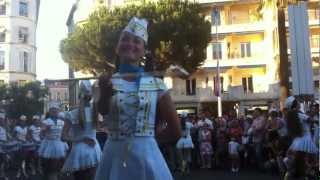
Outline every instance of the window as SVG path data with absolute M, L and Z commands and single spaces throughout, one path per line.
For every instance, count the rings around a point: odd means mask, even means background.
M 196 93 L 196 79 L 191 79 L 193 80 L 186 80 L 186 95 L 195 95 Z
M 0 42 L 5 42 L 6 38 L 6 31 L 5 27 L 0 27 Z
M 222 46 L 220 42 L 214 42 L 213 44 L 212 42 L 213 52 L 213 59 L 222 59 Z
M 28 82 L 25 80 L 19 80 L 19 85 L 23 86 L 24 85 Z
M 56 100 L 60 101 L 61 100 L 60 93 L 61 92 L 57 92 L 57 99 Z
M 6 15 L 6 5 L 7 4 L 4 3 L 0 4 L 0 15 Z
M 25 43 L 29 42 L 28 41 L 28 28 L 24 27 L 20 27 L 19 30 L 19 41 Z
M 205 87 L 207 88 L 208 87 L 209 79 L 210 78 L 206 77 L 205 82 Z
M 27 52 L 20 52 L 20 66 L 21 64 L 20 70 L 24 72 L 29 72 L 29 53 Z
M 319 80 L 315 80 L 317 81 L 314 81 L 314 87 L 318 89 L 319 89 Z
M 311 35 L 311 48 L 318 48 L 320 45 L 320 35 L 318 34 L 313 34 L 315 35 Z
M 20 1 L 19 6 L 19 15 L 22 16 L 28 17 L 28 3 L 23 1 Z
M 224 83 L 224 79 L 221 75 L 220 80 L 220 85 L 221 93 L 225 92 L 224 91 L 223 88 L 224 90 L 223 81 Z M 217 84 L 216 79 L 214 76 L 214 92 L 219 92 L 215 89 L 218 88 L 218 84 L 217 86 L 216 82 Z
M 221 25 L 220 10 L 218 9 L 213 9 L 211 12 L 211 24 L 214 25 Z
M 5 64 L 5 51 L 0 51 L 0 70 L 3 70 L 5 67 L 4 68 Z
M 242 80 L 242 85 L 245 93 L 252 93 L 253 91 L 253 81 L 252 77 L 243 77 Z
M 241 56 L 242 58 L 246 57 L 250 57 L 251 55 L 251 46 L 250 42 L 243 42 L 245 43 L 241 43 Z

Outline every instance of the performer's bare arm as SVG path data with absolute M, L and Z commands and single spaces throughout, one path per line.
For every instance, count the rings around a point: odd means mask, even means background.
M 168 92 L 166 92 L 159 100 L 157 106 L 157 117 L 156 128 L 158 131 L 155 132 L 157 132 L 156 136 L 159 142 L 174 142 L 178 140 L 181 136 L 181 132 L 180 123 L 178 120 L 178 116 L 176 111 L 175 106 Z M 161 126 L 162 123 L 166 123 L 166 128 L 162 129 L 158 130 L 158 126 Z

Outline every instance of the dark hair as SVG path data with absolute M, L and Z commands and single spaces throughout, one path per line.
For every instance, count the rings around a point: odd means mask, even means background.
M 262 109 L 260 108 L 255 108 L 254 110 L 259 112 L 261 114 L 262 113 Z
M 180 120 L 181 118 L 180 124 L 181 122 L 181 129 L 184 130 L 186 129 L 186 117 L 181 117 Z
M 278 117 L 278 112 L 276 111 L 271 111 L 270 114 L 271 117 Z
M 288 135 L 292 138 L 299 137 L 303 135 L 303 131 L 298 114 L 298 111 L 296 110 L 289 110 L 287 114 L 286 120 L 287 118 Z

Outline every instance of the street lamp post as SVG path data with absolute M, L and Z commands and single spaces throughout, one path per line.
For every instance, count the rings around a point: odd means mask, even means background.
M 216 72 L 216 79 L 215 88 L 217 92 L 215 93 L 217 97 L 218 113 L 218 117 L 221 117 L 222 115 L 222 104 L 221 93 L 220 76 L 220 68 L 219 59 L 220 57 L 218 55 L 217 59 Z M 218 32 L 219 13 L 218 15 L 219 12 L 217 8 L 214 8 L 213 14 L 214 16 L 214 21 L 216 32 L 216 41 L 215 52 L 219 52 L 218 43 L 219 39 Z

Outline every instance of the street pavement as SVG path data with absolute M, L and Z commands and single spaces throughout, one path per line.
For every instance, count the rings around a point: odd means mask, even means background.
M 182 177 L 180 174 L 176 173 L 174 174 L 175 180 L 281 180 L 281 178 L 280 177 L 276 175 L 272 175 L 268 173 L 260 173 L 256 171 L 246 170 L 241 171 L 237 173 L 232 173 L 231 171 L 223 170 L 195 170 L 197 171 L 192 171 L 190 175 Z M 37 175 L 38 176 L 34 176 L 22 180 L 44 180 L 41 176 Z M 66 175 L 59 177 L 59 180 L 72 180 L 74 179 L 70 176 L 64 176 Z M 11 173 L 10 172 L 11 176 L 8 180 L 19 180 L 15 178 L 14 177 L 12 173 Z
M 192 172 L 189 176 L 183 177 L 177 173 L 175 176 L 175 180 L 281 180 L 281 178 L 277 175 L 272 175 L 268 173 L 261 173 L 256 171 L 246 170 L 241 171 L 241 170 L 237 173 L 232 173 L 231 171 L 223 170 L 199 170 Z

